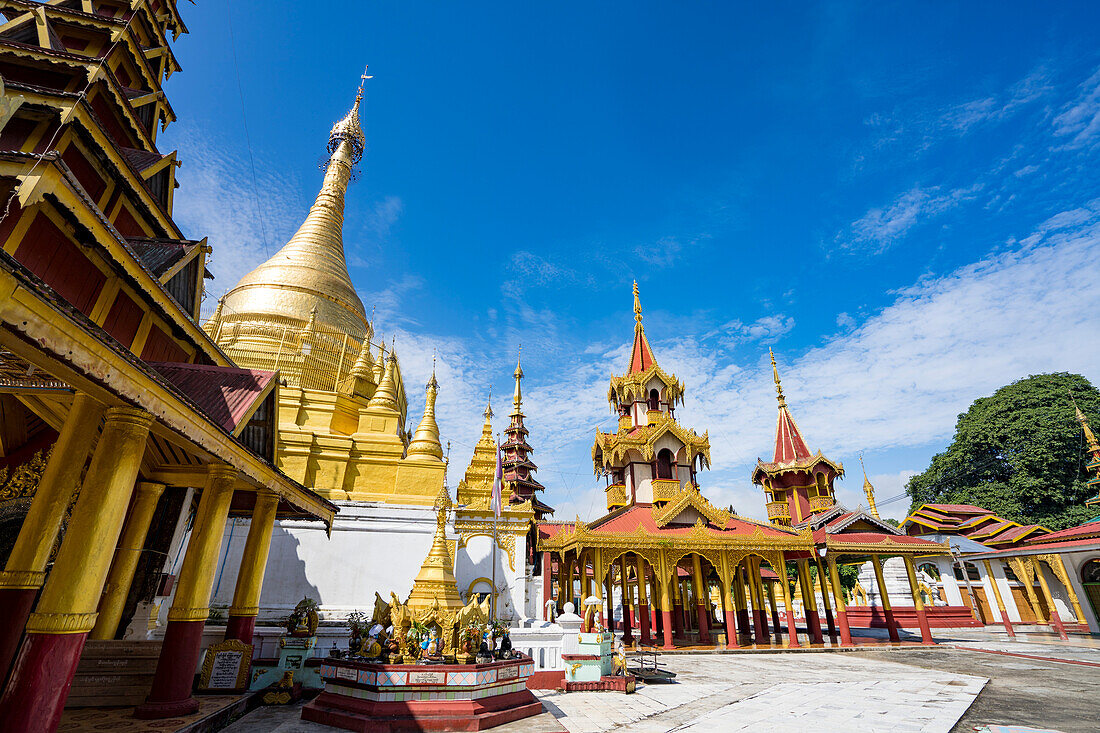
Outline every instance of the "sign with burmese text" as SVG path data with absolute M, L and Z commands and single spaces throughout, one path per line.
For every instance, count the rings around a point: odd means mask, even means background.
M 445 680 L 445 672 L 439 671 L 413 671 L 409 673 L 409 684 L 444 684 Z
M 207 649 L 200 677 L 199 690 L 211 692 L 237 692 L 246 688 L 253 646 L 237 640 L 228 640 L 211 646 Z

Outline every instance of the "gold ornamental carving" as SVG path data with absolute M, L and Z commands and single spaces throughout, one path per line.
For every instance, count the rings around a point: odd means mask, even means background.
M 15 589 L 35 589 L 40 587 L 44 584 L 46 576 L 46 572 L 42 571 L 24 570 L 5 570 L 0 572 L 0 588 Z
M 25 628 L 27 633 L 62 634 L 74 634 L 90 632 L 94 627 L 98 612 L 89 613 L 31 613 Z
M 205 606 L 201 607 L 179 608 L 174 606 L 169 609 L 168 618 L 169 621 L 205 621 L 209 616 L 209 607 Z
M 9 471 L 8 467 L 0 468 L 0 501 L 4 501 L 32 497 L 36 492 L 43 473 L 46 467 L 51 450 L 38 450 L 28 460 L 16 467 L 14 471 Z

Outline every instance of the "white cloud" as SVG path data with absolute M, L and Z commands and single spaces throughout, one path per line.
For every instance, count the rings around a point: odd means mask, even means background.
M 927 187 L 915 186 L 899 196 L 885 207 L 873 208 L 836 236 L 836 242 L 842 250 L 858 251 L 879 254 L 903 237 L 915 226 L 954 208 L 963 202 L 973 199 L 982 189 L 982 184 L 976 184 L 969 187 L 943 191 L 940 186 Z
M 1070 148 L 1092 147 L 1100 141 L 1100 69 L 1097 69 L 1090 78 L 1080 85 L 1076 98 L 1063 107 L 1059 114 L 1053 120 L 1054 134 L 1058 137 L 1067 139 L 1065 145 Z

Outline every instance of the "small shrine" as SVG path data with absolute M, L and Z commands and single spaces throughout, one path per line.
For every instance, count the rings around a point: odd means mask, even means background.
M 350 730 L 413 730 L 427 716 L 431 717 L 433 730 L 481 730 L 542 713 L 542 706 L 525 685 L 535 671 L 532 659 L 511 649 L 505 628 L 491 619 L 489 599 L 479 602 L 476 596 L 462 604 L 445 529 L 452 503 L 444 485 L 435 502 L 437 521 L 433 542 L 405 603 L 392 592 L 388 603 L 376 594 L 375 609 L 369 624 L 354 623 L 347 656 L 336 650 L 319 667 L 324 686 L 321 695 L 303 708 L 302 719 Z M 499 647 L 494 643 L 499 634 L 502 638 Z

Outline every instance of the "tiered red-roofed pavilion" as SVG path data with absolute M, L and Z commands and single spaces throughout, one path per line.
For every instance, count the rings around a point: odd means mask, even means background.
M 757 467 L 790 510 L 771 524 L 751 520 L 711 504 L 701 492 L 697 474 L 710 465 L 710 437 L 678 424 L 673 411 L 683 400 L 685 385 L 659 366 L 645 333 L 637 283 L 634 287 L 635 332 L 627 373 L 612 377 L 607 399 L 620 424 L 614 433 L 597 432 L 592 454 L 596 473 L 606 478 L 607 514 L 591 522 L 539 523 L 539 549 L 557 556 L 556 596 L 560 607 L 578 597 L 596 598 L 611 626 L 615 587 L 623 599 L 623 639 L 630 644 L 637 625 L 640 644 L 660 643 L 664 646 L 717 643 L 714 632 L 722 623 L 729 648 L 746 643 L 784 644 L 777 605 L 781 598 L 786 615 L 786 646 L 800 646 L 788 580 L 797 581 L 806 600 L 809 642 L 822 643 L 809 564 L 816 564 L 832 636 L 836 631 L 829 603 L 830 587 L 838 613 L 841 643 L 851 644 L 835 560 L 943 551 L 942 545 L 904 536 L 880 521 L 866 522 L 862 513 L 844 512 L 845 523 L 810 526 L 809 519 L 834 507 L 831 481 L 843 473 L 843 466 L 810 451 L 782 398 L 774 462 Z M 711 606 L 711 588 L 717 588 L 722 604 L 721 622 Z

